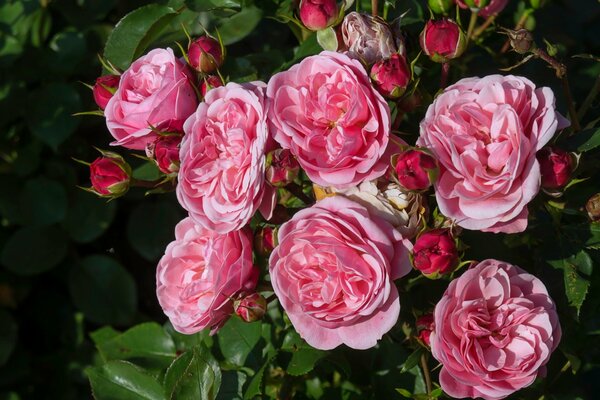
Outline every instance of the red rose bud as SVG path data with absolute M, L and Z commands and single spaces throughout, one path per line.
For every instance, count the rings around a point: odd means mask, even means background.
M 254 245 L 256 252 L 262 256 L 266 256 L 270 255 L 273 250 L 277 245 L 278 241 L 277 235 L 278 231 L 278 227 L 265 226 L 258 231 L 255 235 L 254 241 Z
M 92 187 L 91 190 L 102 197 L 109 197 L 113 198 L 121 196 L 127 192 L 129 188 L 131 172 L 130 166 L 126 163 L 122 157 L 115 153 L 109 152 L 102 152 L 103 156 L 96 159 L 90 166 L 90 178 Z
M 95 83 L 93 87 L 93 96 L 96 103 L 102 110 L 104 110 L 108 102 L 112 97 L 116 91 L 118 87 L 120 80 L 120 76 L 114 75 L 105 75 L 97 78 Z
M 165 135 L 159 137 L 147 150 L 147 154 L 154 159 L 160 171 L 166 174 L 170 174 L 178 172 L 180 163 L 179 154 L 179 148 L 182 138 L 180 135 Z
M 429 347 L 430 345 L 430 336 L 434 328 L 434 316 L 431 314 L 427 314 L 420 317 L 416 320 L 417 333 L 417 337 L 419 341 L 420 341 L 424 344 Z
M 203 78 L 201 83 L 200 90 L 202 97 L 205 97 L 207 92 L 212 89 L 214 88 L 223 86 L 223 82 L 219 76 L 215 75 L 211 75 Z
M 438 171 L 437 161 L 430 155 L 420 150 L 413 149 L 401 153 L 395 157 L 395 169 L 398 181 L 405 189 L 419 191 L 428 189 L 436 178 Z
M 246 322 L 253 322 L 262 319 L 266 311 L 267 305 L 266 299 L 259 293 L 255 292 L 241 299 L 234 302 L 234 308 L 235 312 L 240 318 Z
M 333 24 L 339 15 L 339 8 L 336 0 L 301 0 L 299 8 L 299 13 L 300 19 L 306 28 L 313 31 L 316 31 L 324 29 Z
M 435 278 L 439 275 L 442 275 L 453 271 L 458 262 L 458 252 L 456 244 L 448 229 L 436 229 L 424 233 L 418 237 L 413 248 L 413 256 L 412 258 L 414 267 L 428 277 Z
M 540 164 L 542 187 L 548 189 L 559 189 L 566 185 L 570 180 L 573 169 L 573 159 L 569 153 L 561 149 L 554 147 L 545 147 L 537 153 L 537 158 Z
M 293 181 L 298 175 L 300 167 L 296 159 L 288 149 L 278 149 L 268 153 L 266 160 L 266 170 L 265 175 L 267 180 L 272 186 L 279 187 L 285 186 Z
M 454 5 L 454 0 L 428 0 L 428 5 L 429 7 L 434 13 L 439 14 L 447 14 Z
M 456 22 L 450 19 L 441 19 L 439 20 L 431 20 L 427 22 L 424 29 L 420 35 L 420 44 L 425 54 L 429 56 L 432 61 L 441 63 L 445 63 L 462 55 L 466 48 L 466 38 L 463 32 Z
M 396 52 L 389 58 L 378 62 L 374 64 L 371 70 L 371 77 L 377 90 L 385 97 L 391 99 L 398 99 L 405 91 L 411 79 L 411 72 L 405 58 Z
M 204 73 L 212 73 L 223 64 L 224 59 L 224 55 L 222 51 L 221 44 L 216 40 L 208 36 L 201 36 L 190 43 L 188 50 L 188 57 L 189 63 L 196 71 Z

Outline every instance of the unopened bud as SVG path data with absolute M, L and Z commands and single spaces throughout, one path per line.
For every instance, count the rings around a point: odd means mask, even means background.
M 431 20 L 427 22 L 424 29 L 420 35 L 420 44 L 425 54 L 429 56 L 431 60 L 435 62 L 444 63 L 461 56 L 466 48 L 466 38 L 464 33 L 455 21 L 446 18 L 438 20 Z
M 112 97 L 116 91 L 119 85 L 120 80 L 120 76 L 114 75 L 105 75 L 97 78 L 95 83 L 93 87 L 93 96 L 96 103 L 102 110 L 104 110 L 108 102 Z
M 313 31 L 323 30 L 335 22 L 339 14 L 339 8 L 336 0 L 301 0 L 299 8 L 299 13 L 300 19 L 306 28 Z
M 456 267 L 458 263 L 458 250 L 455 240 L 448 229 L 435 229 L 421 234 L 417 239 L 413 248 L 412 259 L 414 267 L 428 277 L 434 279 L 442 275 L 452 272 Z
M 262 319 L 266 311 L 267 307 L 267 303 L 265 298 L 260 294 L 255 292 L 234 302 L 234 308 L 235 312 L 240 318 L 246 322 L 253 322 Z
M 264 226 L 257 231 L 255 235 L 254 242 L 255 251 L 260 255 L 265 257 L 270 255 L 278 243 L 277 232 L 278 234 L 278 227 Z
M 454 5 L 454 0 L 428 0 L 428 5 L 429 7 L 434 13 L 439 14 L 447 14 Z
M 417 339 L 421 342 L 428 347 L 430 346 L 430 338 L 431 334 L 434 329 L 434 318 L 433 314 L 427 314 L 420 317 L 416 320 L 417 335 Z
M 371 77 L 377 90 L 385 97 L 391 99 L 398 99 L 405 91 L 411 79 L 411 72 L 405 58 L 396 52 L 390 58 L 376 62 L 371 69 Z
M 204 73 L 212 73 L 223 64 L 224 56 L 220 43 L 216 40 L 208 36 L 201 36 L 190 43 L 188 50 L 188 59 L 190 64 L 196 71 Z
M 266 161 L 266 168 L 265 175 L 266 179 L 272 186 L 279 187 L 285 186 L 293 181 L 297 177 L 300 168 L 298 162 L 288 149 L 276 149 L 267 154 Z
M 215 75 L 211 75 L 203 78 L 201 83 L 200 90 L 202 97 L 205 97 L 207 92 L 212 89 L 214 88 L 223 86 L 223 82 L 221 78 L 219 76 Z
M 182 135 L 163 135 L 158 137 L 156 141 L 148 145 L 146 152 L 147 156 L 154 159 L 160 171 L 166 174 L 170 174 L 178 172 L 180 164 L 179 153 L 179 147 L 182 139 Z
M 101 197 L 114 198 L 121 196 L 127 192 L 130 184 L 131 168 L 120 155 L 112 152 L 102 151 L 102 156 L 93 161 L 90 165 L 90 179 L 92 187 L 89 189 Z
M 428 189 L 437 177 L 438 171 L 437 161 L 430 155 L 421 150 L 415 149 L 409 149 L 393 157 L 392 162 L 395 167 L 396 174 L 399 184 L 403 187 L 408 190 L 420 191 Z
M 545 147 L 537 153 L 537 158 L 540 164 L 542 187 L 546 189 L 558 189 L 564 187 L 570 180 L 573 169 L 574 161 L 570 153 L 556 147 Z

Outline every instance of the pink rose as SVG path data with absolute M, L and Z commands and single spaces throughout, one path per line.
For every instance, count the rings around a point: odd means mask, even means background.
M 216 332 L 234 312 L 233 303 L 235 298 L 252 291 L 256 287 L 259 271 L 253 264 L 252 251 L 252 235 L 248 228 L 224 234 L 219 234 L 196 225 L 191 218 L 185 218 L 175 228 L 175 240 L 168 245 L 164 255 L 159 262 L 156 275 L 157 283 L 157 296 L 161 306 L 176 330 L 185 334 L 191 334 L 210 327 L 212 333 Z
M 404 57 L 404 47 L 400 40 L 398 42 L 402 48 L 398 49 L 391 29 L 383 19 L 362 13 L 354 12 L 350 12 L 344 19 L 341 25 L 341 32 L 344 46 L 347 50 L 350 57 L 355 58 L 364 62 L 369 65 L 381 60 L 388 58 L 399 50 Z
M 340 188 L 353 186 L 364 180 L 374 179 L 384 174 L 390 160 L 382 159 L 388 146 L 390 127 L 390 110 L 382 96 L 374 89 L 364 68 L 359 62 L 339 53 L 324 51 L 318 55 L 309 57 L 286 71 L 274 75 L 269 82 L 267 92 L 269 99 L 269 115 L 273 135 L 282 147 L 290 150 L 312 181 L 322 186 L 334 186 Z
M 487 18 L 493 15 L 501 12 L 507 5 L 509 0 L 490 0 L 483 3 L 488 4 L 479 10 L 478 15 L 484 18 Z M 465 9 L 470 8 L 467 2 L 476 7 L 480 4 L 480 0 L 468 0 L 465 3 L 465 0 L 456 0 L 456 2 L 460 7 Z
M 455 398 L 481 397 L 487 400 L 501 399 L 533 383 L 537 376 L 545 374 L 545 367 L 553 350 L 557 347 L 562 334 L 555 306 L 544 285 L 539 279 L 516 266 L 490 259 L 482 262 L 451 282 L 442 298 L 435 307 L 435 326 L 431 338 L 432 354 L 443 366 L 440 372 L 440 385 L 448 395 Z
M 495 232 L 513 233 L 525 230 L 528 216 L 527 204 L 536 196 L 540 187 L 540 167 L 535 155 L 552 137 L 557 130 L 567 125 L 564 119 L 555 109 L 555 97 L 550 87 L 536 88 L 532 82 L 524 77 L 492 75 L 482 78 L 466 78 L 447 88 L 430 106 L 420 126 L 420 137 L 416 144 L 430 149 L 440 164 L 440 174 L 435 184 L 437 202 L 442 213 L 455 220 L 458 225 L 468 229 Z
M 185 135 L 181 145 L 180 154 L 181 163 L 178 176 L 177 197 L 182 206 L 196 222 L 206 228 L 221 233 L 225 233 L 239 229 L 248 223 L 258 209 L 266 218 L 270 218 L 276 201 L 276 192 L 265 180 L 265 154 L 268 150 L 269 140 L 265 111 L 264 82 L 255 82 L 242 84 L 230 83 L 223 87 L 214 88 L 207 93 L 205 99 L 184 124 Z
M 191 80 L 191 74 L 185 63 L 176 58 L 171 48 L 152 50 L 146 55 L 133 62 L 131 66 L 122 75 L 118 89 L 107 105 L 105 111 L 107 127 L 116 141 L 110 144 L 137 150 L 143 150 L 147 144 L 153 142 L 158 136 L 151 127 L 181 123 L 193 113 L 197 106 L 198 102 Z
M 411 246 L 392 225 L 384 219 L 368 212 L 367 208 L 341 196 L 333 196 L 320 201 L 311 207 L 299 211 L 292 219 L 281 226 L 278 236 L 279 243 L 270 257 L 270 274 L 274 291 L 298 333 L 312 346 L 319 349 L 331 349 L 343 344 L 355 349 L 366 349 L 376 345 L 377 341 L 394 326 L 399 316 L 400 306 L 397 289 L 392 281 L 407 274 L 410 270 L 407 246 Z

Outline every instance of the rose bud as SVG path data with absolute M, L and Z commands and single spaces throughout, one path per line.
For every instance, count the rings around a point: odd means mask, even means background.
M 205 97 L 207 92 L 212 89 L 214 88 L 223 86 L 223 82 L 221 78 L 219 76 L 215 75 L 211 75 L 203 78 L 201 83 L 200 90 L 201 94 L 203 98 Z
M 570 180 L 573 169 L 573 159 L 569 153 L 556 147 L 546 147 L 538 152 L 536 156 L 540 164 L 541 176 L 541 183 L 543 188 L 548 189 L 559 189 L 566 185 Z
M 454 5 L 454 0 L 428 0 L 428 5 L 429 7 L 434 13 L 439 14 L 447 14 Z
M 283 187 L 290 183 L 297 177 L 300 168 L 298 162 L 288 149 L 279 149 L 271 151 L 267 156 L 265 176 L 267 181 L 273 186 L 278 187 Z
M 437 161 L 430 155 L 420 150 L 412 149 L 403 152 L 394 157 L 395 170 L 399 184 L 406 189 L 411 190 L 419 191 L 428 189 L 437 177 L 438 169 Z
M 96 103 L 102 110 L 104 110 L 108 102 L 112 97 L 116 91 L 119 85 L 120 80 L 120 76 L 114 75 L 105 75 L 97 78 L 95 83 L 93 87 L 93 96 Z
M 180 135 L 162 135 L 146 149 L 147 156 L 154 159 L 160 171 L 166 174 L 176 173 L 179 169 L 180 162 L 179 155 L 179 148 L 182 138 Z
M 256 252 L 260 255 L 265 257 L 269 255 L 277 245 L 278 241 L 277 237 L 278 231 L 277 227 L 268 226 L 264 226 L 255 233 L 254 247 Z
M 427 314 L 420 317 L 416 320 L 417 335 L 417 339 L 422 343 L 428 347 L 430 346 L 430 336 L 434 328 L 434 319 L 433 314 Z
M 429 20 L 426 24 L 424 29 L 421 33 L 419 39 L 421 47 L 426 55 L 428 55 L 432 61 L 440 63 L 445 63 L 462 55 L 466 48 L 466 39 L 465 35 L 457 23 L 450 19 L 442 19 L 438 20 Z
M 191 42 L 188 48 L 188 57 L 189 63 L 196 71 L 204 73 L 212 73 L 223 64 L 224 58 L 223 50 L 220 43 L 216 40 L 208 36 L 201 36 Z
M 316 31 L 324 29 L 328 27 L 335 22 L 339 14 L 339 8 L 336 0 L 301 0 L 299 8 L 299 13 L 300 19 L 306 28 L 312 31 Z
M 234 308 L 235 312 L 240 318 L 246 322 L 253 322 L 262 319 L 266 311 L 267 305 L 266 299 L 260 294 L 255 292 L 234 302 Z
M 93 161 L 90 166 L 90 178 L 92 187 L 89 189 L 101 197 L 115 198 L 121 196 L 127 192 L 129 188 L 131 172 L 131 168 L 119 154 L 106 151 L 102 151 L 102 156 Z
M 414 267 L 428 277 L 436 279 L 439 276 L 453 271 L 457 265 L 458 261 L 458 250 L 454 239 L 448 229 L 436 229 L 424 233 L 418 237 L 413 248 L 412 259 Z
M 389 58 L 378 62 L 374 64 L 371 70 L 371 77 L 377 90 L 385 97 L 391 99 L 398 99 L 405 91 L 411 79 L 411 72 L 404 57 L 396 53 Z
M 592 222 L 599 221 L 600 221 L 600 193 L 598 193 L 591 197 L 587 202 L 585 207 L 589 217 Z

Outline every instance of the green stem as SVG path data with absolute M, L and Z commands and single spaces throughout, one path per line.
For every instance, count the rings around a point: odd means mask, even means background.
M 495 20 L 497 16 L 497 15 L 494 14 L 486 19 L 486 21 L 473 32 L 473 39 L 474 39 L 481 35 Z
M 467 34 L 467 46 L 469 42 L 473 33 L 477 20 L 477 12 L 472 11 L 471 14 L 468 27 Z
M 372 10 L 372 14 L 373 16 L 377 16 L 378 14 L 378 0 L 371 0 Z
M 432 383 L 425 353 L 424 352 L 421 356 L 420 361 L 423 372 L 425 379 L 427 391 L 427 395 L 431 396 L 432 390 Z
M 593 86 L 577 113 L 579 120 L 582 120 L 600 91 L 600 76 L 599 74 Z
M 293 182 L 284 187 L 286 189 L 296 197 L 301 200 L 307 205 L 311 204 L 315 201 L 308 196 L 303 192 L 302 187 Z

